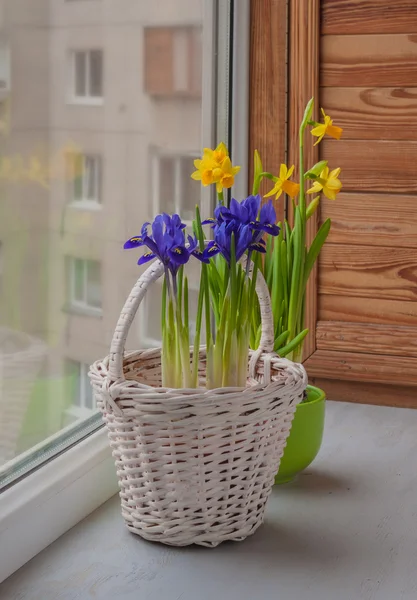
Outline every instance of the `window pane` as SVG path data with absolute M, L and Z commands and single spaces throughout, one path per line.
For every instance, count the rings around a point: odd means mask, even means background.
M 101 267 L 99 262 L 95 261 L 89 261 L 86 263 L 87 273 L 87 284 L 86 296 L 87 304 L 92 307 L 97 308 L 101 308 L 102 304 L 101 274 Z
M 96 97 L 102 97 L 103 93 L 103 75 L 102 54 L 102 50 L 94 50 L 89 53 L 90 66 L 89 73 L 89 95 Z
M 0 242 L 2 250 L 0 265 L 0 490 L 3 484 L 2 465 L 36 445 L 42 444 L 95 408 L 87 375 L 89 364 L 109 354 L 110 339 L 123 303 L 143 269 L 135 264 L 143 250 L 123 252 L 124 240 L 139 233 L 144 222 L 152 220 L 156 212 L 181 210 L 182 219 L 190 219 L 201 196 L 201 183 L 189 179 L 202 146 L 211 144 L 210 125 L 214 117 L 202 108 L 211 105 L 211 98 L 202 98 L 202 54 L 193 50 L 200 29 L 209 41 L 216 37 L 204 21 L 206 0 L 170 0 L 166 2 L 141 2 L 137 0 L 85 2 L 10 0 L 2 22 L 5 45 L 0 34 L 0 79 L 10 66 L 10 89 L 2 90 L 0 116 L 0 149 L 2 172 L 0 179 Z M 147 293 L 146 315 L 138 317 L 131 325 L 126 352 L 160 340 L 160 285 L 156 283 Z M 198 288 L 198 264 L 187 265 L 190 285 Z M 205 51 L 205 78 L 212 72 L 209 61 L 217 55 L 214 47 Z M 13 176 L 19 166 L 22 181 Z M 13 376 L 16 372 L 26 374 L 24 379 Z M 31 172 L 38 176 L 30 179 L 25 174 Z M 207 136 L 202 140 L 202 122 Z M 96 427 L 102 423 L 97 414 Z
M 74 72 L 75 94 L 77 96 L 81 96 L 81 97 L 86 95 L 86 52 L 74 52 Z
M 73 299 L 78 302 L 85 302 L 85 268 L 84 261 L 79 259 L 72 259 L 72 271 Z
M 195 196 L 195 182 L 191 179 L 190 175 L 195 169 L 193 162 L 193 158 L 189 157 L 183 157 L 181 160 L 181 214 L 184 220 L 192 221 L 195 216 L 195 207 L 196 203 Z
M 155 187 L 159 190 L 159 195 L 157 201 L 157 211 L 171 213 L 175 212 L 175 192 L 176 188 L 175 183 L 175 159 L 170 157 L 159 156 L 157 160 L 159 167 L 159 177 Z
M 75 154 L 71 156 L 72 163 L 71 168 L 70 175 L 73 180 L 73 196 L 71 200 L 78 201 L 83 199 L 83 182 L 85 166 L 84 165 L 84 157 L 80 154 Z
M 85 159 L 85 171 L 84 175 L 85 185 L 85 195 L 86 199 L 99 202 L 99 161 L 98 157 L 86 156 Z
M 80 381 L 81 381 L 81 366 L 79 362 L 71 360 L 66 360 L 66 372 L 69 378 L 72 385 L 69 388 L 68 408 L 73 405 L 76 406 L 81 407 Z

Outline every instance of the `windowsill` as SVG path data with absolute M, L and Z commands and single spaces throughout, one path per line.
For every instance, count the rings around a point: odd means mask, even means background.
M 102 318 L 103 316 L 103 310 L 98 308 L 91 307 L 82 305 L 77 305 L 68 303 L 63 307 L 63 311 L 68 314 L 87 317 Z
M 86 106 L 103 106 L 104 104 L 104 98 L 96 97 L 71 97 L 67 99 L 67 105 Z
M 68 208 L 77 210 L 90 211 L 94 211 L 98 212 L 102 210 L 102 204 L 96 201 L 85 199 L 81 200 L 75 200 L 68 203 Z
M 95 411 L 91 409 L 85 408 L 80 407 L 75 405 L 71 405 L 68 409 L 65 410 L 64 415 L 65 419 L 68 419 L 70 425 L 72 425 L 76 422 L 91 417 Z
M 0 597 L 28 599 L 64 596 L 86 600 L 95 594 L 100 598 L 167 598 L 189 600 L 195 597 L 249 600 L 255 597 L 306 598 L 310 600 L 367 598 L 413 600 L 417 586 L 417 571 L 413 566 L 412 550 L 415 546 L 416 526 L 413 510 L 417 500 L 417 484 L 414 461 L 409 459 L 413 454 L 417 416 L 416 410 L 329 402 L 323 446 L 314 464 L 293 483 L 274 488 L 268 502 L 265 523 L 255 534 L 241 543 L 227 543 L 210 550 L 194 547 L 183 549 L 147 542 L 128 532 L 123 523 L 118 496 L 114 497 L 50 546 L 0 586 Z M 50 515 L 44 514 L 43 530 L 47 530 Z M 31 542 L 31 531 L 24 531 L 27 543 Z

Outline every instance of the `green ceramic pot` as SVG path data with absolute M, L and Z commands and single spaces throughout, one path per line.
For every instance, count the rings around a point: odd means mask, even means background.
M 307 386 L 307 399 L 302 402 L 297 406 L 291 429 L 280 465 L 279 471 L 275 478 L 275 484 L 282 484 L 292 481 L 296 475 L 310 465 L 318 453 L 321 446 L 324 428 L 325 412 L 325 403 L 326 397 L 324 391 L 314 386 Z

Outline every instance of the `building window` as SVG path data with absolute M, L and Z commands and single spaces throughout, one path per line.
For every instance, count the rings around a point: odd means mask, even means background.
M 79 259 L 81 258 L 68 257 L 68 284 L 69 296 L 68 298 L 70 307 L 91 314 L 92 312 L 101 314 L 102 302 L 101 267 L 99 261 Z
M 70 187 L 69 192 L 69 200 L 73 203 L 81 203 L 84 205 L 97 207 L 101 202 L 101 192 L 102 162 L 101 157 L 97 155 L 79 154 L 72 154 L 68 156 L 68 164 L 71 176 L 68 179 Z
M 9 45 L 6 39 L 0 36 L 0 93 L 10 91 L 10 52 Z
M 75 102 L 86 104 L 98 104 L 102 103 L 103 97 L 103 54 L 102 50 L 95 49 L 93 50 L 72 51 L 71 56 L 72 78 L 71 89 L 71 99 Z
M 145 89 L 148 94 L 158 96 L 189 96 L 200 97 L 202 89 L 202 29 L 198 27 L 151 27 L 145 29 Z
M 70 391 L 69 406 L 66 417 L 72 420 L 87 417 L 96 408 L 91 384 L 88 376 L 89 368 L 89 364 L 71 360 L 66 360 L 66 372 L 72 384 L 69 387 Z
M 195 216 L 195 206 L 199 191 L 191 177 L 191 173 L 195 170 L 194 163 L 194 159 L 200 153 L 196 152 L 188 154 L 173 154 L 157 153 L 152 156 L 152 183 L 153 213 L 156 214 L 163 212 L 172 213 L 176 212 L 180 214 L 183 220 L 191 222 Z

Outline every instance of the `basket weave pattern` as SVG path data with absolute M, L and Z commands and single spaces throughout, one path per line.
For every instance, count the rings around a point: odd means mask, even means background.
M 272 488 L 297 404 L 301 400 L 307 381 L 304 368 L 263 349 L 251 353 L 249 380 L 246 388 L 192 389 L 169 389 L 161 387 L 161 350 L 155 349 L 135 352 L 123 357 L 123 350 L 128 328 L 149 283 L 160 275 L 160 268 L 152 266 L 138 281 L 121 315 L 109 357 L 92 365 L 90 373 L 95 396 L 107 427 L 120 485 L 122 513 L 129 530 L 149 540 L 180 546 L 193 543 L 213 547 L 226 540 L 242 540 L 256 530 L 263 521 L 265 505 Z M 205 383 L 205 348 L 201 347 L 199 358 L 200 382 Z M 260 300 L 265 290 L 262 280 L 257 287 Z M 270 307 L 268 302 L 263 315 L 269 315 Z M 264 332 L 266 340 L 270 332 Z

